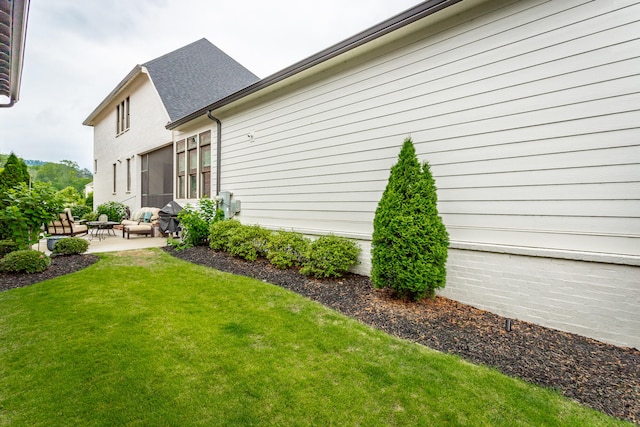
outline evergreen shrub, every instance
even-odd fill
[[[8,254],[12,252],[14,252],[20,249],[20,245],[12,240],[6,239],[2,240],[0,240],[0,258],[1,258]]]
[[[310,243],[309,239],[305,238],[301,233],[290,231],[279,230],[271,234],[267,243],[267,252],[266,257],[276,268],[285,269],[294,266],[298,266],[302,265],[305,259],[305,254],[308,249]]]
[[[236,220],[224,220],[222,221],[217,221],[210,224],[209,231],[209,245],[211,249],[225,251],[229,251],[229,238],[242,224]]]
[[[233,232],[229,234],[228,241],[228,251],[231,255],[239,257],[249,261],[254,261],[259,257],[264,257],[267,253],[267,243],[269,240],[271,232],[257,225],[242,225],[236,228]]]
[[[347,272],[349,268],[357,264],[359,255],[361,250],[358,244],[351,240],[342,237],[331,235],[321,237],[310,243],[309,247],[305,255],[306,259],[300,273],[307,275],[312,275],[317,278],[338,277],[342,276]]]
[[[51,262],[50,258],[41,252],[29,249],[24,250],[19,250],[8,254],[1,259],[0,260],[0,271],[8,273],[18,273],[22,272],[31,274],[32,273],[38,273],[47,269]]]
[[[422,299],[426,296],[433,296],[436,289],[445,287],[447,251],[449,243],[448,233],[438,213],[436,187],[428,163],[420,165],[411,139],[407,137],[399,154],[398,162],[391,168],[389,180],[375,213],[372,246],[372,266],[371,279],[376,288],[388,287],[396,291],[397,295],[402,298]]]
[[[78,237],[70,237],[62,239],[56,242],[54,246],[53,245],[52,255],[66,255],[81,254],[87,251],[90,242]]]

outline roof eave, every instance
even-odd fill
[[[107,96],[93,111],[83,122],[82,124],[86,126],[94,126],[96,117],[127,87],[129,83],[140,74],[144,72],[144,67],[140,65],[136,65],[127,75]]]
[[[0,105],[0,107],[12,107],[19,99],[24,57],[30,0],[14,0],[10,20],[10,27],[8,35],[10,39],[10,67],[8,79],[9,79],[9,102]]]
[[[171,130],[207,113],[236,101],[313,67],[390,33],[455,4],[463,0],[428,0],[395,16],[317,53],[236,92],[226,97],[188,115],[167,124],[166,128]]]

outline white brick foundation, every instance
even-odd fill
[[[640,348],[640,267],[601,263],[454,249],[450,249],[447,267],[447,286],[437,294],[504,316],[527,321],[548,327],[578,334],[621,346]]]

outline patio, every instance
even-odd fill
[[[161,237],[133,236],[129,239],[123,238],[121,230],[114,229],[115,235],[105,233],[103,239],[93,238],[88,234],[77,236],[86,240],[90,243],[87,253],[95,253],[110,252],[166,246],[167,237]],[[51,253],[47,248],[47,243],[46,239],[41,239],[40,242],[32,247],[49,255]]]

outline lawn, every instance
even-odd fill
[[[628,425],[563,398],[559,394],[382,333],[281,288],[263,282],[216,271],[175,259],[156,249],[103,254],[99,263],[77,273],[27,287],[0,293],[0,426],[134,426],[363,425],[419,425],[520,426],[566,425],[571,426]]]

